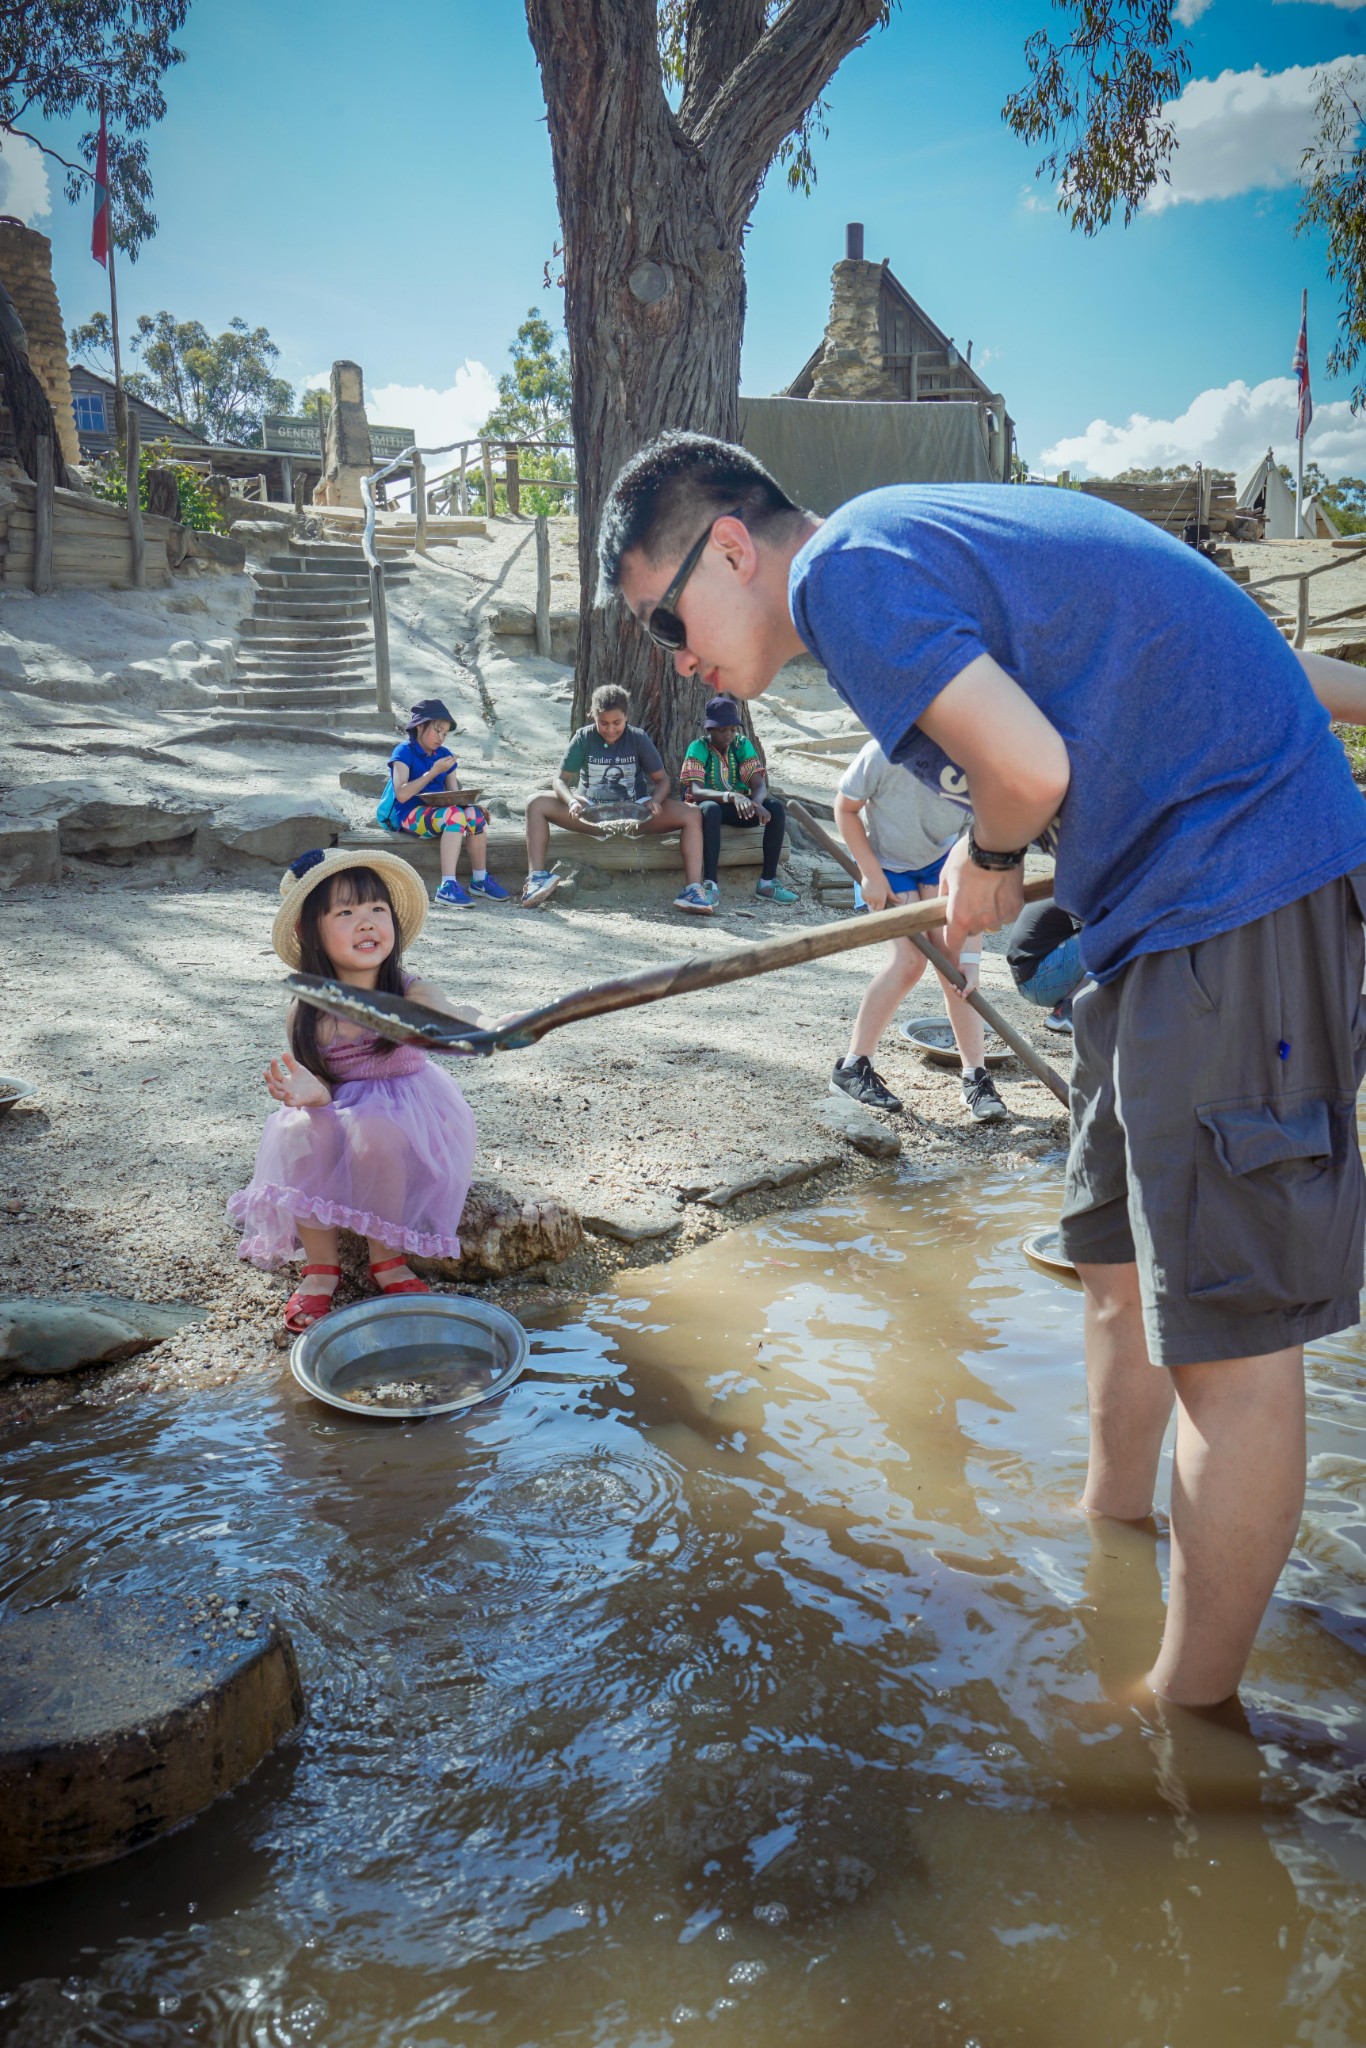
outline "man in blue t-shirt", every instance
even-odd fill
[[[1097,984],[1076,1003],[1073,1132],[1061,1235],[1085,1287],[1092,1458],[1082,1503],[1096,1516],[1147,1518],[1166,1425],[1177,1408],[1171,1591],[1164,1642],[1147,1682],[1161,1698],[1200,1707],[1232,1694],[1298,1524],[1304,1481],[1303,1343],[1358,1321],[1366,1195],[1353,1114],[1366,1056],[1362,987],[1366,812],[1327,716],[1366,720],[1366,675],[1350,665],[1294,652],[1246,595],[1194,550],[1098,500],[1063,490],[913,485],[868,493],[823,522],[800,511],[744,449],[676,433],[643,450],[619,475],[601,519],[601,597],[617,591],[681,673],[739,698],[757,697],[788,658],[811,652],[887,754],[934,787],[969,792],[975,823],[944,869],[948,943],[1013,922],[1022,905],[1021,865],[1032,842],[1056,852],[1056,900],[1082,923],[1081,958]]]

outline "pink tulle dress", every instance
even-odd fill
[[[373,1034],[333,1038],[324,1053],[332,1077],[333,1104],[316,1109],[277,1108],[265,1122],[250,1186],[228,1199],[227,1214],[243,1231],[238,1255],[260,1267],[274,1271],[297,1257],[301,1249],[294,1220],[347,1229],[418,1256],[459,1256],[458,1227],[473,1171],[477,1137],[473,1115],[456,1082],[419,1048],[401,1044],[382,1054]]]

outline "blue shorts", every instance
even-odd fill
[[[948,851],[927,867],[913,871],[900,871],[883,868],[884,876],[893,892],[899,895],[913,895],[919,887],[937,888],[948,855]],[[856,883],[855,888],[855,907],[861,909],[865,906],[861,889]]]

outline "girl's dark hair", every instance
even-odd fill
[[[360,866],[342,869],[307,895],[302,906],[299,923],[300,972],[335,980],[335,971],[323,947],[320,929],[322,915],[336,903],[381,899],[393,908],[389,891],[381,875],[372,868]],[[317,1034],[322,1013],[311,1005],[298,1002],[290,1027],[290,1048],[298,1062],[326,1084],[333,1084],[337,1077],[327,1068]],[[394,948],[379,967],[376,984],[377,992],[402,995],[402,939],[398,918],[394,916]],[[395,1050],[397,1041],[380,1038],[374,1050],[385,1056]]]

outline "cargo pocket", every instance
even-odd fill
[[[1249,1314],[1324,1302],[1352,1294],[1362,1286],[1366,1185],[1356,1140],[1354,1097],[1319,1093],[1275,1099],[1251,1098],[1198,1107],[1196,1169],[1190,1229],[1189,1296]]]

